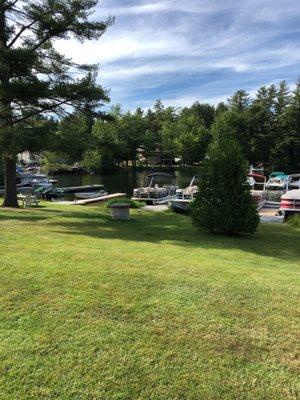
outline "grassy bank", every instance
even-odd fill
[[[0,211],[1,234],[0,239],[1,262],[0,299],[0,399],[101,399],[105,400],[158,399],[212,400],[221,399],[296,399],[296,382],[297,352],[296,346],[297,272],[300,258],[300,228],[285,225],[266,224],[251,238],[226,238],[196,233],[188,217],[167,213],[160,214],[134,210],[132,220],[127,222],[111,221],[106,208],[50,205],[36,210]]]

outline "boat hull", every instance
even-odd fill
[[[289,191],[284,195],[281,198],[281,202],[280,209],[286,216],[291,214],[300,213],[300,189],[296,189]]]
[[[266,188],[269,190],[284,190],[286,187],[286,183],[280,184],[268,184],[267,182]]]
[[[145,197],[146,198],[140,197],[135,197],[135,196],[131,198],[133,201],[140,201],[145,203],[148,205],[162,205],[167,204],[172,200],[176,198],[176,196],[168,196],[159,198]]]
[[[99,198],[108,195],[108,193],[104,192],[88,192],[86,193],[75,193],[75,197],[78,199],[90,199]]]
[[[180,213],[186,213],[190,211],[190,206],[191,200],[184,200],[174,199],[176,200],[171,200],[169,204],[170,204],[171,209],[175,212]]]
[[[91,186],[71,187],[55,188],[52,190],[48,190],[43,193],[43,198],[46,200],[57,200],[69,195],[74,195],[77,193],[88,193],[95,192],[99,193],[103,188],[103,185],[89,185]]]

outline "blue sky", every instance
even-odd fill
[[[96,17],[112,15],[116,16],[116,22],[98,42],[79,43],[72,40],[58,45],[59,49],[76,61],[85,62],[99,62],[101,66],[98,81],[106,88],[110,89],[111,104],[121,103],[124,109],[133,109],[139,106],[144,108],[152,106],[156,99],[161,99],[165,104],[180,107],[190,105],[195,101],[215,103],[227,99],[235,90],[246,89],[253,95],[259,86],[277,82],[284,79],[291,85],[300,77],[300,0],[128,0],[104,0],[99,2],[96,12]]]

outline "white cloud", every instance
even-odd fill
[[[220,1],[216,0],[199,0],[195,1],[191,0],[161,0],[156,2],[150,2],[139,5],[131,5],[127,6],[113,7],[107,6],[100,9],[102,15],[108,14],[112,14],[117,16],[128,15],[138,15],[155,13],[160,12],[175,12],[190,13],[203,14],[221,10],[229,8],[234,4],[234,0],[224,0]]]
[[[73,40],[56,42],[56,47],[75,61],[86,63],[100,63],[101,67],[99,81],[112,89],[112,102],[121,101],[125,103],[135,102],[137,106],[154,102],[147,97],[168,99],[173,105],[188,104],[199,98],[194,93],[202,93],[203,101],[217,102],[229,96],[237,88],[259,87],[264,80],[271,81],[287,76],[287,80],[296,80],[295,71],[299,71],[300,57],[299,43],[295,39],[300,30],[295,20],[300,14],[299,0],[249,0],[237,3],[237,0],[172,0],[138,1],[126,2],[127,6],[121,1],[103,0],[104,7],[99,3],[98,15],[117,15],[116,24],[98,41],[87,42],[82,44]],[[201,87],[191,89],[190,82],[201,76]],[[186,79],[186,89],[181,82]],[[136,100],[136,93],[141,95]],[[177,90],[182,92],[179,96]]]

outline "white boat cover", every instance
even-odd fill
[[[290,200],[300,200],[300,189],[294,189],[289,191],[283,195],[282,195],[281,199]]]

